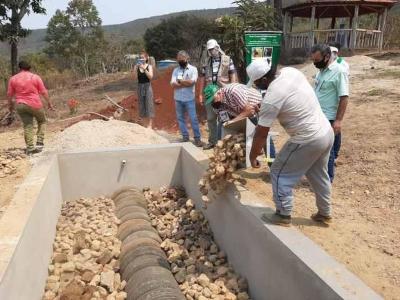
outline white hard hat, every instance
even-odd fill
[[[214,49],[214,48],[219,47],[219,46],[218,42],[214,39],[210,39],[209,41],[208,39],[207,46],[207,50]]]
[[[331,46],[330,48],[331,52],[335,52],[338,53],[339,52],[338,48]]]
[[[261,78],[270,71],[271,67],[270,63],[266,60],[262,59],[256,59],[246,68],[247,74],[249,78],[249,82],[247,84],[248,87],[252,87],[255,81]]]

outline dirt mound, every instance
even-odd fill
[[[137,124],[114,120],[108,121],[94,120],[92,121],[82,121],[68,128],[56,136],[52,144],[49,146],[50,150],[57,151],[86,150],[104,148],[122,147],[131,145],[152,144],[158,144],[169,143],[166,139],[158,135],[157,133],[150,129],[145,128]]]
[[[155,104],[155,111],[154,128],[158,130],[164,130],[170,132],[175,132],[179,129],[177,124],[175,107],[174,92],[170,84],[173,69],[170,68],[158,75],[156,79],[152,82],[152,86],[155,100],[161,100],[162,104]],[[133,94],[119,102],[120,105],[129,110],[129,113],[124,117],[127,120],[138,122],[138,110],[139,112],[137,95]],[[203,107],[197,102],[197,114],[200,121],[205,121],[205,112]],[[112,116],[116,109],[111,106],[99,112],[102,114],[108,116]],[[199,89],[197,84],[196,89],[196,100]]]

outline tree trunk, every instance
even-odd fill
[[[15,75],[18,71],[18,45],[17,41],[14,41],[14,40],[10,42],[11,48],[11,69],[12,75]]]
[[[274,6],[276,19],[276,23],[277,29],[282,31],[283,30],[282,13],[282,0],[274,0]]]

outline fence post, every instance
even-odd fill
[[[358,19],[359,11],[359,5],[356,5],[354,15],[352,19],[352,32],[351,36],[350,49],[354,50],[356,48],[357,38]]]

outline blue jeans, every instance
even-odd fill
[[[200,132],[199,125],[196,112],[196,106],[194,98],[193,100],[189,101],[175,101],[176,110],[176,114],[178,122],[179,127],[183,138],[185,139],[189,139],[189,133],[187,128],[186,126],[185,113],[186,111],[189,116],[195,140],[200,140],[201,137]]]
[[[335,135],[334,143],[331,149],[330,155],[328,163],[328,172],[330,179],[331,182],[333,182],[335,173],[335,159],[337,159],[338,158],[341,146],[341,133],[337,133],[339,134]],[[333,124],[334,120],[330,120],[331,125]]]

